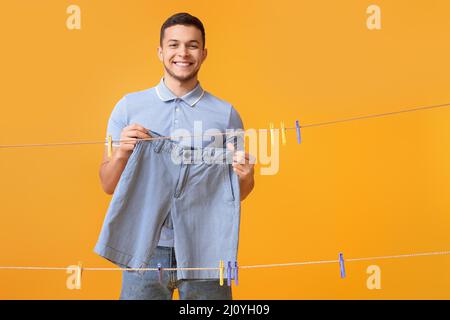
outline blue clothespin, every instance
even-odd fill
[[[234,272],[235,285],[238,285],[238,265],[237,261],[235,261]]]
[[[161,263],[158,263],[157,265],[158,269],[159,281],[162,285],[163,284],[162,269]]]
[[[299,122],[297,119],[295,123],[296,125],[296,127],[297,139],[299,145],[301,142],[301,138],[300,127]]]
[[[345,268],[343,254],[341,253],[339,253],[339,260],[340,270],[341,278],[345,278],[346,274],[345,272]]]
[[[230,286],[231,286],[231,269],[232,271],[231,261],[228,261],[227,268],[227,285]]]

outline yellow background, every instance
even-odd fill
[[[269,121],[294,126],[296,118],[305,124],[450,102],[449,78],[450,72],[450,3],[446,1],[375,1],[231,1],[108,1],[104,0],[66,1],[3,1],[0,13],[1,53],[1,91],[0,144],[68,142],[104,139],[107,121],[114,104],[126,93],[148,88],[157,84],[164,72],[156,54],[161,24],[173,13],[187,11],[204,22],[209,56],[202,67],[199,79],[206,90],[234,105],[241,114],[246,128],[267,128]],[[256,166],[256,189],[243,204],[238,264],[249,265],[337,259],[339,251],[349,258],[450,250],[449,188],[450,184],[450,107],[302,129],[303,144],[297,145],[295,131],[288,132],[288,145],[281,148],[281,165],[277,176],[262,176]],[[1,181],[0,266],[46,266],[65,267],[82,261],[85,267],[115,267],[93,251],[111,197],[102,192],[98,176],[103,144],[53,147],[0,149]],[[450,256],[438,256],[346,263],[347,278],[340,279],[338,264],[240,270],[240,285],[233,287],[234,299],[450,299]],[[0,270],[0,299],[118,299],[122,274],[117,271],[84,271],[81,290],[67,290],[65,271],[38,271]],[[373,2],[381,7],[382,30],[369,31],[366,26],[366,8]],[[72,3],[81,7],[81,30],[68,30],[66,9]],[[366,269],[374,263],[381,268],[381,290],[368,290]]]

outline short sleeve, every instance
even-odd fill
[[[227,132],[225,140],[225,145],[230,142],[234,144],[236,150],[243,150],[244,136],[245,130],[244,132],[244,127],[242,119],[236,109],[232,105],[230,115],[227,127]]]
[[[112,141],[116,141],[120,140],[120,136],[123,128],[127,126],[128,122],[126,106],[126,98],[124,97],[119,100],[113,109],[109,118],[106,133],[106,139],[110,134],[112,137]],[[113,146],[118,147],[120,146],[120,142],[113,142]]]
[[[239,114],[234,107],[231,107],[231,109],[228,127],[226,128],[231,129],[244,129],[243,122]]]

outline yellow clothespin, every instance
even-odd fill
[[[112,137],[110,134],[108,137],[108,157],[109,159],[112,155]]]
[[[81,289],[81,285],[82,269],[82,263],[80,262],[78,262],[77,271],[76,280],[75,285],[76,289]]]
[[[282,144],[285,145],[286,145],[286,130],[283,120],[281,123],[281,128],[282,140]]]
[[[275,124],[271,123],[269,125],[270,127],[270,131],[271,143],[272,149],[274,145],[274,125]]]
[[[222,260],[220,260],[219,269],[220,285],[221,286],[223,286],[223,282],[225,281],[223,281],[224,269],[224,261]]]

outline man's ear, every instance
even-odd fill
[[[160,61],[163,61],[162,53],[162,49],[163,48],[159,47],[157,49],[157,54]]]
[[[207,48],[206,47],[203,51],[203,58],[202,62],[206,60],[208,51],[207,52]]]

